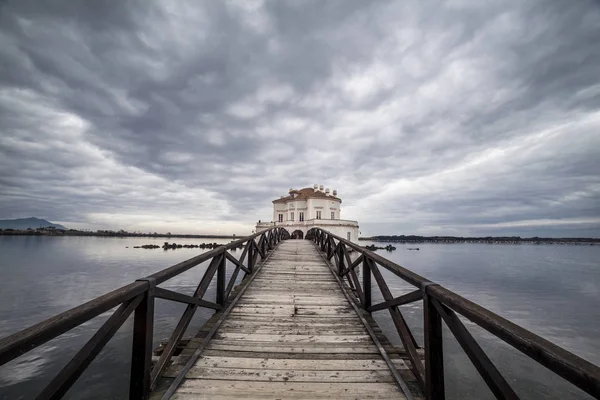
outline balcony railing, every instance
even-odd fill
[[[309,219],[302,221],[289,221],[277,222],[279,221],[271,222],[259,222],[257,225],[258,228],[268,228],[278,226],[289,226],[296,225],[305,226],[328,225],[326,226],[347,225],[353,225],[358,226],[358,221],[338,219]]]

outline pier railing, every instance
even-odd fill
[[[222,309],[231,294],[240,271],[252,276],[259,258],[263,259],[281,240],[289,238],[289,233],[284,228],[272,228],[232,242],[138,280],[0,340],[0,364],[1,366],[113,308],[118,307],[91,338],[44,389],[36,398],[41,399],[52,399],[61,398],[81,375],[132,313],[134,318],[129,395],[129,399],[146,399],[163,371],[169,364],[178,344],[196,311],[200,307],[216,310]],[[157,298],[188,304],[173,332],[160,357],[152,369],[154,318],[154,301]],[[200,264],[211,260],[193,295],[184,294],[159,287],[162,283]],[[211,302],[203,298],[216,273],[216,302]],[[235,266],[228,283],[226,276],[227,260]],[[227,251],[243,247],[242,255],[237,259]]]
[[[314,241],[327,258],[337,269],[339,277],[347,280],[349,287],[356,293],[358,305],[369,312],[388,310],[408,356],[412,370],[424,390],[427,399],[443,400],[445,396],[442,335],[443,320],[496,398],[501,399],[519,399],[517,395],[461,321],[458,313],[594,397],[600,398],[600,368],[568,351],[437,284],[354,243],[319,228],[313,228],[307,232],[306,238]],[[398,306],[423,301],[425,362],[424,366],[417,352],[418,345]],[[380,266],[415,287],[414,291],[394,298],[380,270]],[[372,304],[371,283],[373,277],[385,300],[377,304]],[[351,260],[349,248],[358,253],[358,258]],[[362,280],[356,271],[362,265]]]

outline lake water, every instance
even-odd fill
[[[391,253],[380,251],[382,255],[464,296],[596,364],[600,364],[600,311],[600,246],[543,245],[427,244],[419,244],[420,251],[406,250],[414,245],[395,244],[398,250]],[[0,337],[10,334],[132,281],[203,252],[201,249],[151,250],[132,248],[137,245],[153,243],[160,244],[166,239],[136,238],[57,237],[20,237],[0,236]],[[108,312],[0,368],[0,399],[28,399],[38,393],[108,317]],[[584,399],[591,398],[476,326],[466,323],[473,335],[522,398]],[[131,333],[131,317],[69,392],[67,398],[121,399],[127,397]],[[451,399],[489,399],[493,397],[447,329],[444,341],[447,397]],[[184,309],[183,305],[157,299],[155,315],[155,344],[169,336]],[[167,282],[163,287],[192,294],[207,265],[201,265]],[[422,343],[422,312],[418,302],[401,308],[418,341]],[[400,343],[386,310],[373,314],[392,342]],[[389,273],[383,271],[395,295],[413,289]],[[210,316],[210,312],[200,309],[187,332],[191,335]],[[227,240],[199,239],[173,239],[178,243],[227,242]],[[214,283],[207,292],[207,298],[214,299]],[[382,298],[374,289],[374,303]]]

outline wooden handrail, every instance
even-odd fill
[[[423,387],[427,399],[444,399],[443,357],[440,322],[444,320],[497,398],[518,398],[453,312],[460,314],[592,396],[600,398],[600,367],[568,351],[453,292],[367,249],[320,228],[313,228],[307,232],[306,238],[314,241],[320,250],[326,252],[327,259],[332,261],[337,268],[341,279],[346,278],[350,287],[354,287],[357,293],[364,293],[359,297],[362,308],[369,312],[387,309],[390,313],[407,352],[417,378],[421,378],[421,362],[412,349],[412,343],[408,340],[407,327],[397,306],[415,301],[422,297],[424,302],[425,348],[425,377]],[[384,279],[376,267],[381,266],[417,288],[421,293],[416,291],[392,299]],[[348,247],[359,253],[363,261],[363,287],[355,288],[359,281],[352,276],[358,265],[356,261],[352,263],[346,258]],[[371,277],[372,273],[385,301],[374,306],[371,305]]]
[[[56,376],[37,398],[58,398],[62,397],[102,349],[131,313],[135,313],[134,320],[134,338],[132,352],[130,390],[130,399],[147,399],[161,372],[167,367],[177,345],[198,307],[203,307],[215,310],[221,309],[228,300],[240,270],[248,276],[252,273],[260,254],[262,260],[281,240],[289,239],[289,233],[281,227],[274,227],[234,241],[182,262],[169,267],[117,289],[6,337],[0,340],[0,365],[3,365],[72,329],[115,307],[120,306],[75,356]],[[187,307],[154,368],[150,371],[152,352],[152,334],[154,326],[154,301],[156,297],[172,301],[186,303]],[[156,287],[160,284],[210,259],[211,261],[192,296]],[[217,304],[202,299],[215,274],[217,275]],[[245,244],[245,248],[239,260],[229,254],[228,250],[237,248]],[[231,261],[235,268],[227,284],[225,270],[227,261]],[[248,255],[246,266],[242,265]],[[260,238],[257,246],[255,238]]]

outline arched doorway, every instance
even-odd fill
[[[304,237],[304,235],[302,231],[300,230],[295,230],[291,235],[291,239],[303,239]]]

